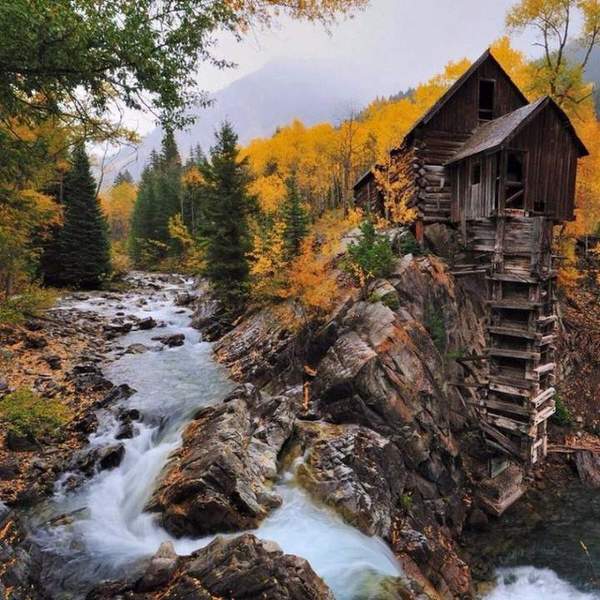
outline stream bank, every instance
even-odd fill
[[[96,294],[67,299],[60,309],[89,312],[100,328],[117,320],[144,322],[144,326],[125,326],[121,332],[114,331],[102,363],[103,376],[114,385],[93,409],[97,423],[86,445],[56,480],[52,498],[16,515],[24,526],[19,530],[14,521],[4,521],[0,581],[9,599],[104,597],[105,580],[125,579],[113,585],[132,590],[145,572],[158,562],[182,565],[172,554],[187,555],[210,544],[213,550],[201,554],[208,565],[215,551],[232,558],[230,577],[245,589],[235,554],[241,551],[238,544],[215,541],[215,535],[174,537],[159,525],[156,514],[145,510],[168,459],[181,446],[181,436],[190,419],[219,404],[235,388],[224,369],[213,360],[211,345],[201,341],[198,332],[190,327],[190,309],[176,305],[177,297],[190,292],[190,283],[163,281],[151,278],[141,288],[106,298]],[[295,485],[294,468],[272,475],[273,494],[281,499],[254,533],[258,538],[277,541],[282,549],[252,541],[257,573],[278,573],[281,597],[304,599],[307,588],[315,590],[315,598],[328,598],[329,587],[339,600],[378,595],[373,591],[401,573],[395,557],[382,541],[365,535],[346,524],[331,511],[316,504]],[[198,592],[215,594],[218,584],[198,575],[196,567],[185,576],[193,578]],[[89,456],[108,456],[113,457],[103,465],[96,461],[86,474],[81,468]],[[157,595],[167,582],[163,576],[153,583]],[[143,597],[155,597],[146,582]],[[123,434],[123,415],[127,415],[129,430]],[[185,587],[189,580],[178,582]]]

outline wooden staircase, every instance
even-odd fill
[[[487,329],[487,386],[481,392],[478,404],[485,440],[491,448],[530,464],[535,463],[547,455],[547,420],[555,413],[554,362],[557,318],[555,312],[555,274],[552,268],[551,241],[552,223],[540,217],[500,217],[495,220],[495,242],[488,271],[489,291]]]

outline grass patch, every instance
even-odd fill
[[[419,256],[423,254],[423,250],[413,234],[409,231],[404,234],[400,237],[398,248],[401,254],[404,255],[412,254],[414,256]]]
[[[57,437],[62,427],[68,420],[68,414],[64,405],[55,399],[44,399],[27,388],[21,388],[3,397],[0,401],[0,420],[5,423],[6,431],[27,439],[31,441],[36,441],[42,437]]]
[[[37,316],[39,312],[49,308],[54,304],[58,296],[56,291],[54,290],[31,285],[20,293],[4,299],[0,301],[0,324],[18,325],[25,321],[28,317]]]
[[[425,309],[424,324],[432,339],[436,348],[441,354],[445,354],[447,343],[447,335],[443,313],[432,304],[428,304]]]

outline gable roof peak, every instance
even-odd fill
[[[509,81],[512,85],[524,104],[528,103],[527,98],[520,89],[513,81],[509,75],[493,55],[491,47],[488,47],[471,65],[448,89],[428,111],[412,126],[407,134],[407,137],[419,127],[428,123],[435,116],[466,82],[479,68],[482,64],[488,60],[492,61],[506,76]]]

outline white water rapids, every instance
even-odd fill
[[[170,454],[180,444],[182,431],[196,409],[221,401],[233,387],[225,372],[213,361],[210,345],[200,341],[198,332],[189,326],[190,313],[175,306],[172,299],[182,286],[171,285],[152,294],[131,292],[109,300],[95,295],[88,300],[70,301],[64,304],[80,310],[89,310],[111,317],[120,312],[141,317],[152,316],[156,321],[166,323],[165,328],[131,332],[116,342],[123,347],[136,342],[155,347],[152,336],[181,333],[186,337],[182,347],[122,356],[109,365],[104,374],[115,384],[126,383],[138,391],[123,406],[138,409],[143,418],[135,424],[134,437],[124,440],[125,454],[120,466],[97,474],[73,492],[66,492],[59,483],[45,520],[67,514],[72,517],[41,528],[35,536],[44,551],[56,557],[46,576],[54,580],[55,598],[82,598],[82,590],[105,578],[120,576],[141,559],[153,555],[163,541],[171,540],[179,554],[187,554],[209,543],[214,538],[174,539],[155,523],[156,516],[142,511]],[[400,569],[392,553],[383,541],[365,536],[329,510],[316,505],[295,485],[293,473],[286,473],[276,488],[284,500],[282,507],[274,511],[255,532],[258,537],[276,541],[284,551],[305,558],[330,587],[338,600],[377,599],[376,584],[382,577],[400,575]],[[551,572],[526,567],[501,573],[498,587],[488,596],[488,600],[589,600],[598,596],[578,592]],[[99,416],[99,429],[90,438],[90,445],[101,447],[115,444],[119,424],[111,411],[103,411]]]

